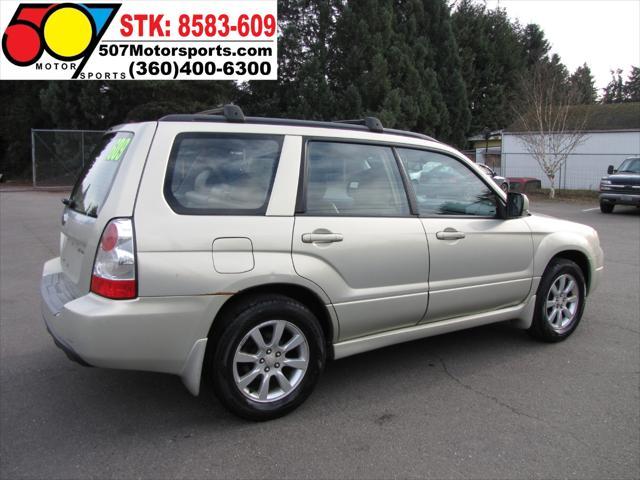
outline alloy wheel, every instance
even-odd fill
[[[573,276],[565,273],[557,277],[552,284],[546,296],[545,311],[545,317],[552,329],[558,333],[564,333],[571,327],[576,318],[579,306],[580,298],[578,284]]]
[[[309,346],[306,338],[302,331],[294,324],[285,320],[269,320],[258,325],[250,330],[239,343],[236,349],[233,360],[233,373],[236,386],[247,398],[257,402],[272,402],[282,399],[294,391],[301,383],[309,364]]]

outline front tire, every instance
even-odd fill
[[[583,272],[575,262],[562,258],[552,259],[546,269],[537,291],[536,304],[533,321],[529,331],[534,337],[547,342],[559,342],[569,337],[577,327],[583,314],[586,291]]]
[[[219,339],[209,370],[216,395],[229,410],[243,418],[260,421],[276,418],[288,413],[303,403],[313,390],[324,367],[326,354],[323,333],[315,316],[306,306],[290,298],[279,295],[265,295],[256,297],[233,311],[224,319],[226,326]]]
[[[600,202],[600,209],[602,213],[604,213],[608,214],[613,212],[614,208],[615,205],[610,203]]]

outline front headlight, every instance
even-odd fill
[[[600,190],[610,190],[611,188],[610,186],[612,182],[610,180],[602,179],[600,182]]]

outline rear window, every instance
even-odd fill
[[[128,132],[118,132],[105,135],[98,144],[92,155],[90,160],[86,165],[74,187],[70,199],[70,207],[74,210],[92,217],[97,217],[99,211],[107,197],[120,164],[134,135]]]
[[[211,214],[256,215],[265,214],[283,141],[283,136],[237,134],[205,133],[185,133],[177,136],[171,154],[164,188],[167,201],[175,212],[183,214]]]

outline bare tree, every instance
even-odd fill
[[[552,185],[549,194],[550,198],[555,198],[555,181],[557,174],[569,156],[587,137],[585,130],[589,112],[588,108],[576,106],[577,91],[571,88],[560,75],[546,64],[539,64],[523,82],[523,103],[516,111],[522,132],[520,137],[527,151],[537,162]]]

